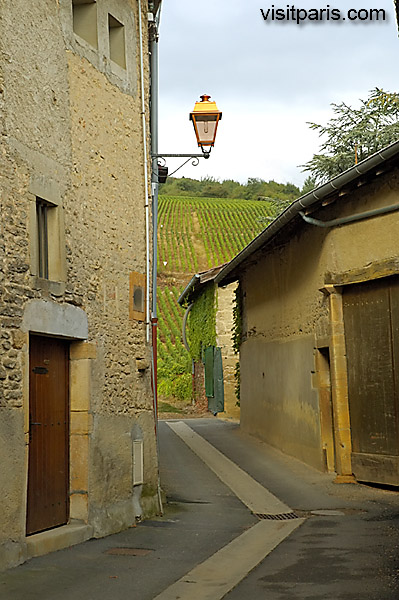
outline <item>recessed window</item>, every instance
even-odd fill
[[[121,68],[126,69],[125,40],[124,25],[117,20],[117,19],[110,14],[108,16],[109,36],[110,56],[111,60],[120,66]]]
[[[43,200],[37,197],[36,204],[37,239],[37,258],[38,262],[37,267],[38,276],[45,279],[49,279],[49,211],[53,210],[54,207]]]
[[[97,36],[97,5],[95,0],[72,0],[73,16],[73,27],[74,33],[84,40],[92,46],[97,49],[98,45]]]
[[[146,279],[145,275],[137,272],[130,272],[130,297],[129,308],[130,318],[136,320],[141,321],[145,321],[145,291]]]

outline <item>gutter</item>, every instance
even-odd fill
[[[253,253],[268,242],[282,229],[305,209],[311,206],[347,185],[374,168],[379,166],[399,153],[399,140],[367,158],[329,181],[301,197],[295,201],[284,211],[264,230],[247,246],[227,264],[225,268],[215,277],[215,282],[220,285],[228,282],[226,280],[231,272],[240,265]],[[231,282],[239,277],[233,276]]]
[[[183,306],[185,298],[189,295],[190,292],[194,290],[196,283],[200,281],[200,276],[199,274],[195,274],[185,288],[179,297],[177,301],[180,306]]]
[[[327,228],[358,221],[379,215],[382,215],[399,210],[399,204],[389,205],[391,206],[382,207],[361,213],[345,217],[335,219],[327,221],[318,220],[310,217],[301,211],[299,213],[303,220],[309,224],[324,228]]]

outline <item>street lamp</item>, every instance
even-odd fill
[[[194,108],[189,117],[193,124],[198,146],[202,149],[202,154],[178,154],[152,153],[153,165],[153,170],[155,177],[157,183],[165,183],[168,174],[168,170],[166,166],[165,158],[185,158],[186,160],[176,169],[169,175],[172,175],[191,160],[193,166],[199,165],[199,158],[209,159],[211,149],[214,145],[218,124],[222,117],[222,112],[219,111],[215,102],[210,101],[211,96],[203,94],[200,102],[196,102]]]
[[[185,158],[184,162],[169,175],[172,175],[190,161],[196,167],[199,163],[199,158],[209,158],[211,149],[214,145],[218,124],[223,114],[218,109],[215,102],[210,102],[210,96],[205,94],[201,96],[201,102],[196,102],[193,110],[190,114],[190,119],[193,123],[198,145],[202,149],[202,154],[172,154],[158,153],[158,37],[155,29],[151,42],[151,123],[152,139],[151,143],[152,173],[153,221],[152,303],[151,323],[152,327],[152,376],[155,414],[157,415],[157,325],[158,321],[157,314],[157,262],[158,258],[157,243],[158,199],[159,183],[164,183],[168,175],[168,170],[165,158]]]
[[[190,114],[190,119],[193,123],[198,145],[204,154],[204,158],[209,158],[209,154],[211,149],[214,145],[218,124],[222,117],[222,113],[219,111],[215,102],[210,102],[210,96],[204,94],[200,97],[202,102],[196,102],[193,110]],[[208,146],[209,150],[204,150],[204,146]]]

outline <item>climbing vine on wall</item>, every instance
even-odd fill
[[[233,306],[233,318],[232,337],[233,347],[235,354],[239,353],[242,340],[242,301],[240,285],[238,285],[234,291]]]
[[[202,358],[202,353],[204,349],[210,346],[216,346],[216,297],[214,284],[210,283],[201,295],[196,299],[193,307],[190,312],[188,324],[188,338],[191,355],[195,362],[199,362]]]
[[[242,298],[240,284],[235,288],[233,303],[233,318],[232,337],[233,347],[235,354],[239,354],[240,348],[242,341]],[[237,362],[234,369],[235,387],[235,392],[237,399],[237,405],[240,405],[240,363]]]

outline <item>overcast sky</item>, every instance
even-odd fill
[[[160,121],[159,150],[168,153],[182,153],[197,151],[193,128],[187,116],[202,93],[209,94],[223,113],[215,145],[209,160],[201,160],[201,165],[184,167],[176,176],[200,178],[209,175],[219,179],[234,179],[245,182],[249,176],[285,182],[290,181],[300,186],[306,176],[298,166],[309,160],[319,147],[319,135],[308,128],[307,121],[325,123],[332,114],[330,104],[344,101],[354,105],[376,86],[392,92],[399,91],[399,43],[392,0],[353,0],[350,4],[341,0],[322,3],[314,0],[301,0],[293,6],[302,9],[339,9],[345,17],[349,8],[364,9],[380,8],[386,11],[386,21],[307,21],[300,26],[291,21],[278,21],[264,20],[260,9],[287,8],[287,2],[251,0],[163,0],[160,30]],[[179,164],[168,160],[169,171]]]

